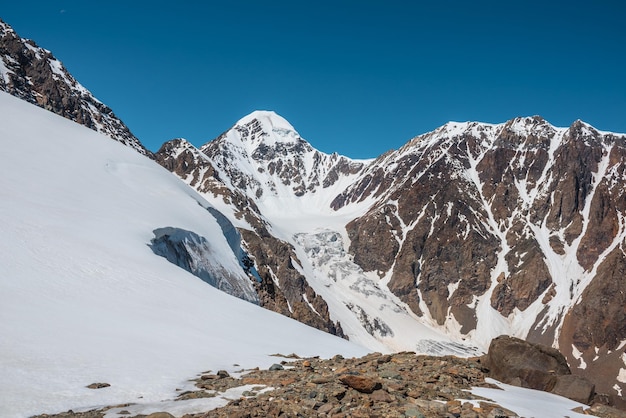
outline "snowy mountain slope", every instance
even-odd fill
[[[625,315],[626,285],[623,279],[626,236],[624,188],[626,156],[625,136],[599,131],[579,120],[568,128],[555,128],[540,117],[518,118],[503,124],[453,123],[414,139],[398,151],[382,157],[369,167],[362,181],[354,184],[333,203],[336,208],[376,195],[379,201],[364,215],[347,225],[355,261],[367,271],[375,271],[397,295],[428,323],[446,332],[460,333],[479,347],[500,334],[509,334],[559,347],[579,374],[584,374],[595,382],[600,392],[611,393],[619,403],[624,381],[620,376],[626,368],[620,353],[626,341]],[[379,186],[365,189],[363,182]],[[380,238],[372,243],[372,235]]]
[[[36,45],[33,41],[19,37],[9,25],[0,20],[0,89],[29,102],[51,111],[106,135],[133,148],[144,155],[150,154],[123,122],[116,117],[112,110],[97,99],[69,73],[62,63],[53,56],[51,52]]]
[[[0,96],[0,139],[3,151],[0,172],[0,330],[0,416],[19,417],[74,408],[135,402],[155,402],[175,396],[175,389],[201,371],[259,366],[265,367],[277,360],[267,356],[275,352],[330,356],[339,353],[350,356],[363,354],[367,350],[221,292],[154,253],[149,247],[157,228],[176,227],[205,238],[211,258],[203,260],[224,273],[247,279],[218,222],[206,208],[207,202],[161,167],[127,147],[72,122],[2,92]],[[108,388],[92,390],[85,387],[97,381],[112,384]]]
[[[353,170],[337,170],[332,182],[318,181],[332,171],[331,157],[315,150],[299,136],[288,122],[271,112],[255,112],[236,123],[232,129],[198,149],[180,139],[166,144],[157,154],[157,160],[187,182],[223,212],[238,228],[262,278],[289,294],[289,283],[305,281],[328,308],[329,316],[349,338],[373,349],[409,349],[424,352],[471,352],[473,346],[485,350],[492,338],[504,333],[560,347],[576,371],[595,381],[602,392],[610,393],[618,402],[624,387],[626,364],[621,355],[626,339],[624,312],[626,285],[621,278],[625,261],[624,191],[626,151],[624,135],[601,132],[578,120],[570,128],[556,128],[539,117],[515,119],[502,124],[450,123],[372,161],[343,161],[342,166]],[[275,239],[287,245],[276,260],[265,256],[272,248],[257,243]],[[286,277],[280,263],[287,258],[299,274]],[[291,292],[289,303],[308,300],[301,292]]]
[[[330,206],[336,196],[357,180],[372,160],[354,161],[342,156],[324,154],[312,148],[287,121],[273,112],[256,111],[238,121],[229,131],[198,149],[181,139],[168,142],[156,154],[156,160],[178,175],[224,213],[241,230],[245,246],[260,273],[261,283],[273,284],[270,294],[283,293],[288,309],[261,295],[262,305],[315,326],[310,317],[323,319],[322,324],[328,324],[328,317],[347,338],[374,350],[417,350],[426,354],[475,354],[474,347],[462,345],[462,340],[452,338],[425,325],[396,297],[378,283],[378,279],[364,273],[347,252],[345,225],[351,220],[364,214],[374,199],[335,210]],[[264,290],[260,285],[258,289],[262,295]]]

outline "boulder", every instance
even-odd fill
[[[535,344],[516,338],[508,336],[501,336],[492,340],[488,352],[483,358],[483,362],[489,370],[489,376],[504,383],[550,392],[555,388],[559,376],[572,374],[563,355],[556,349],[539,344]],[[564,380],[563,385],[567,384]]]
[[[362,393],[371,393],[378,389],[379,389],[383,386],[379,382],[369,377],[364,376],[350,375],[344,375],[339,378],[340,381],[347,386],[352,388]]]
[[[552,393],[569,398],[570,399],[585,404],[589,404],[593,397],[595,389],[595,385],[582,376],[572,375],[563,375],[557,377],[556,386],[552,389]]]

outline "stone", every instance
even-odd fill
[[[106,383],[92,383],[87,386],[87,388],[92,389],[99,389],[103,388],[110,387],[110,384]]]
[[[375,390],[381,388],[382,386],[379,382],[369,377],[364,376],[348,375],[344,375],[338,379],[347,386],[352,388],[362,393],[371,393]]]
[[[488,351],[482,361],[489,370],[489,376],[502,382],[539,390],[550,391],[555,387],[558,376],[571,373],[564,356],[556,349],[538,344],[533,344],[517,338],[506,336],[501,336],[492,340]]]
[[[172,414],[165,412],[156,412],[146,416],[146,418],[175,418]]]
[[[584,404],[589,404],[594,395],[595,385],[590,382],[585,378],[577,375],[564,375],[562,376],[558,376],[555,387],[552,389],[552,393],[559,395]]]
[[[487,416],[487,418],[512,418],[512,416],[503,409],[499,408],[495,408],[491,410]]]
[[[419,418],[426,418],[425,416],[418,408],[414,407],[408,407],[405,411],[404,415],[406,416],[404,417]]]
[[[392,402],[396,399],[394,397],[390,395],[387,391],[382,389],[377,389],[379,390],[374,390],[371,394],[370,399],[375,402]]]
[[[332,411],[335,406],[331,403],[326,403],[318,408],[317,411],[319,413],[325,414],[326,413],[330,413],[330,411]]]

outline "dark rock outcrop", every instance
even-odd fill
[[[38,46],[33,41],[19,37],[9,25],[0,20],[0,70],[0,90],[6,92],[108,136],[132,148],[145,155],[152,155],[130,131],[126,125],[117,117],[110,108],[98,100],[70,74],[60,61],[53,56],[51,52]]]
[[[545,391],[552,391],[556,384],[558,376],[572,374],[563,355],[556,349],[538,344],[533,344],[517,338],[506,336],[501,336],[492,340],[488,352],[484,357],[482,362],[489,370],[489,375],[495,379],[508,384]]]
[[[489,371],[489,376],[502,382],[518,386],[550,392],[557,394],[582,403],[589,404],[593,399],[596,386],[583,377],[572,374],[564,356],[556,349],[539,344],[534,344],[517,338],[506,336],[501,336],[492,340],[487,354],[483,357],[482,362]]]

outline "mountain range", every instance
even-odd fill
[[[115,176],[115,188],[95,177],[94,182],[63,192],[63,210],[71,210],[73,200],[88,199],[90,215],[77,213],[77,228],[59,232],[60,244],[53,235],[37,237],[39,211],[15,224],[21,209],[6,210],[4,235],[18,241],[27,235],[40,244],[32,248],[22,242],[23,253],[8,252],[3,264],[19,277],[30,253],[36,261],[37,277],[45,273],[49,259],[36,256],[62,244],[70,235],[82,237],[85,247],[98,249],[99,236],[111,244],[117,231],[121,247],[141,241],[147,251],[133,257],[167,259],[171,276],[187,278],[187,271],[227,293],[372,350],[384,352],[409,350],[427,354],[473,356],[485,351],[492,339],[504,333],[555,347],[565,355],[573,372],[589,379],[613,404],[623,407],[626,387],[626,199],[624,195],[626,135],[600,131],[580,120],[565,128],[554,127],[540,117],[520,117],[501,124],[450,122],[372,160],[357,160],[316,150],[283,118],[272,111],[256,111],[236,122],[231,129],[198,148],[181,138],[166,142],[156,153],[149,152],[111,110],[80,85],[51,53],[16,35],[8,25],[0,21],[0,89],[110,137],[141,154],[136,157],[99,145],[101,176]],[[103,279],[117,261],[100,253],[86,257],[99,263],[75,261],[80,273],[69,274],[68,286],[81,288],[72,294],[80,299],[90,292],[80,277],[90,272]],[[125,199],[135,205],[115,207],[115,216],[135,226],[128,231],[108,230],[96,221],[107,217],[95,208],[106,205],[87,191],[91,187],[109,199]],[[8,198],[19,203],[7,190],[20,186],[22,202],[36,207],[37,201],[27,196],[46,197],[46,191],[19,179],[19,167],[7,166],[3,177]],[[136,181],[155,169],[147,160],[152,159],[183,181],[176,183],[159,173],[161,188],[141,191]],[[140,209],[169,199],[188,202],[177,208],[166,206],[144,220]],[[38,281],[10,287],[14,296],[31,291]],[[74,156],[46,149],[46,156],[62,160]],[[114,285],[92,284],[106,294],[115,291]],[[15,136],[16,126],[5,123],[6,137]],[[21,106],[5,98],[5,112]],[[198,314],[202,302],[195,298],[190,311]],[[335,344],[346,352],[358,352],[356,346]],[[123,267],[139,275],[136,264],[119,264]],[[28,168],[35,172],[42,160],[36,158]],[[56,314],[70,321],[70,308]],[[45,230],[54,232],[54,215]],[[81,149],[75,143],[67,144],[62,149]],[[41,143],[33,143],[31,148],[43,152]],[[61,172],[66,178],[85,173],[77,173]],[[6,333],[20,339],[14,328]],[[85,153],[76,151],[76,158],[85,159]],[[71,297],[60,297],[72,307]],[[52,193],[47,206],[55,207]],[[136,200],[133,193],[149,195]],[[149,281],[156,273],[142,274]]]

